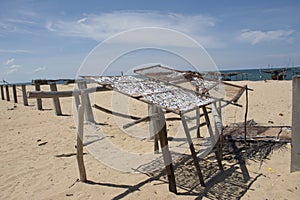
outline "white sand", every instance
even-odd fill
[[[0,156],[0,199],[111,199],[117,197],[123,197],[127,199],[195,199],[198,195],[176,195],[168,192],[168,184],[159,180],[145,181],[150,178],[144,174],[120,172],[105,165],[98,161],[88,152],[84,157],[88,180],[95,184],[73,183],[79,178],[77,164],[75,156],[63,156],[75,153],[76,131],[73,115],[71,98],[61,99],[63,113],[72,116],[55,116],[51,99],[43,100],[43,111],[37,111],[35,100],[29,100],[30,106],[24,107],[22,103],[21,92],[18,90],[19,100],[18,104],[1,100],[0,105],[1,135]],[[300,195],[300,172],[289,174],[290,156],[290,149],[288,145],[285,150],[277,151],[259,168],[259,163],[249,162],[247,166],[253,182],[248,190],[245,189],[241,192],[246,192],[241,199],[297,199]],[[280,81],[256,82],[244,81],[235,83],[242,85],[246,84],[255,91],[249,93],[249,114],[248,119],[254,119],[259,125],[268,125],[291,126],[291,81]],[[153,142],[134,137],[136,135],[147,136],[148,127],[147,123],[142,123],[138,126],[127,129],[134,135],[132,136],[125,135],[115,121],[113,116],[99,111],[95,111],[95,117],[99,122],[109,124],[101,128],[110,137],[111,141],[128,151],[135,151],[143,153],[153,151]],[[226,124],[243,121],[244,109],[231,106],[225,110],[224,120]],[[147,114],[147,106],[142,103],[135,102],[133,106],[129,108],[131,114],[142,117]],[[210,198],[218,198],[222,193],[231,192],[230,187],[236,187],[228,185],[224,188],[211,187],[206,196]],[[97,95],[96,103],[107,107],[111,106],[110,93]],[[174,135],[178,131],[179,121],[168,122],[169,135]],[[59,90],[72,90],[72,86],[59,86]],[[240,196],[233,193],[223,197],[235,198]],[[234,184],[230,181],[233,175],[228,177],[222,182]],[[117,111],[121,108],[114,105],[113,109]],[[240,101],[244,105],[244,95]],[[48,87],[41,88],[49,91]],[[178,192],[185,192],[181,188]]]

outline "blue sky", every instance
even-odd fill
[[[265,67],[269,65],[278,66],[293,65],[300,66],[300,1],[276,1],[242,1],[217,0],[205,1],[195,0],[191,1],[175,0],[153,1],[129,0],[96,1],[88,0],[1,0],[0,5],[0,79],[4,79],[10,82],[16,82],[29,81],[35,78],[74,78],[79,68],[86,57],[97,45],[112,36],[121,32],[144,27],[158,27],[170,29],[183,33],[194,39],[204,47],[218,67],[220,69],[241,69]],[[126,56],[115,63],[119,71],[123,71],[122,66],[135,65],[142,65],[144,60],[151,62],[159,62],[159,58],[168,63],[159,51],[153,52],[147,50],[143,52],[146,59],[142,59],[140,54],[130,57],[136,59],[132,64]],[[167,46],[166,40],[158,36],[154,39],[160,42],[165,41],[164,45]],[[101,66],[105,62],[99,59],[97,65]],[[175,58],[170,64],[179,63]],[[191,52],[191,55],[197,56],[197,52]],[[105,55],[114,50],[107,50]],[[151,59],[155,53],[156,59]],[[129,44],[131,40],[127,38]],[[178,42],[177,46],[182,43]]]

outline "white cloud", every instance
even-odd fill
[[[263,42],[268,41],[279,40],[290,41],[291,39],[291,37],[290,37],[294,32],[294,30],[281,30],[263,31],[259,30],[251,31],[253,30],[243,29],[245,30],[241,30],[241,33],[238,38],[240,41],[247,42],[253,45]]]
[[[18,64],[12,64],[16,61],[15,60],[13,57],[12,59],[8,59],[5,64],[6,65],[11,65],[9,66],[4,67],[7,69],[6,74],[11,74],[19,71],[19,67],[20,68],[23,66]]]
[[[0,49],[0,53],[10,53],[8,54],[15,53],[31,53],[33,52],[29,50],[17,49],[13,50],[7,49]]]
[[[46,67],[44,66],[42,67],[38,67],[32,71],[34,72],[32,73],[35,73],[46,70]]]
[[[8,65],[9,65],[13,63],[15,60],[16,59],[13,58],[9,59],[3,64]]]
[[[17,72],[18,70],[18,68],[13,68],[9,70],[8,69],[7,74],[11,74]]]
[[[77,21],[77,23],[83,23],[88,19],[85,17]]]
[[[52,23],[51,22],[47,22],[46,25],[46,29],[52,32],[55,31],[52,27]]]
[[[21,65],[12,65],[11,64],[10,69],[14,69],[22,67]]]
[[[272,54],[265,55],[268,57],[280,57],[291,58],[296,57],[294,58],[299,58],[300,56],[300,52],[288,52],[286,53]]]
[[[31,25],[36,24],[36,22],[28,20],[21,19],[17,19],[11,18],[6,20],[8,21],[6,22],[9,22],[17,24],[24,24]]]
[[[98,41],[102,41],[112,36],[121,32],[137,28],[148,27],[159,27],[171,29],[184,33],[193,37],[204,46],[212,47],[221,46],[222,44],[208,32],[209,28],[214,27],[216,22],[215,18],[203,15],[187,15],[172,13],[164,13],[144,11],[116,11],[109,13],[105,13],[98,15],[87,15],[79,20],[67,21],[47,22],[46,27],[49,31],[57,33],[61,35],[78,37],[92,39]],[[126,42],[132,42],[131,40]]]

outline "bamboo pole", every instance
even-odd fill
[[[7,85],[5,85],[6,95],[6,100],[9,101],[10,101],[9,88],[9,86]]]
[[[28,106],[28,101],[26,91],[26,85],[21,85],[22,89],[23,103],[24,106]]]
[[[86,176],[86,172],[84,164],[83,155],[83,139],[84,121],[84,107],[81,105],[79,105],[78,108],[78,125],[77,142],[77,151],[76,156],[79,170],[80,180],[80,181],[85,182],[86,182],[87,178]]]
[[[4,100],[5,100],[4,93],[3,85],[0,85],[1,91],[1,99]]]
[[[55,111],[57,116],[62,115],[62,114],[59,98],[57,97],[53,97],[53,102],[55,109]],[[57,92],[57,87],[56,83],[51,83],[50,86],[50,90],[53,92]]]
[[[14,103],[18,103],[17,96],[16,85],[14,85],[12,87],[13,89],[13,93]]]

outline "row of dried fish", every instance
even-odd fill
[[[189,91],[181,89],[177,89],[175,90],[169,91],[162,93],[155,93],[146,95],[145,98],[151,103],[156,104],[164,108],[175,111],[179,111],[183,112],[194,109],[194,108],[211,103],[212,101],[213,103],[213,99],[209,98],[200,98],[202,97],[196,95],[193,91]]]

